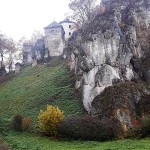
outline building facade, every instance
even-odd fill
[[[68,40],[71,36],[74,31],[77,30],[78,27],[76,23],[69,20],[70,19],[66,19],[64,20],[59,23],[55,22],[55,21],[51,23],[51,24],[44,28],[45,32],[45,46],[49,51],[50,56],[59,56],[63,54],[63,50],[65,47]]]
[[[64,41],[64,35],[65,33],[63,28],[61,24],[60,26],[60,24],[56,22],[52,22],[51,24],[44,28],[45,32],[45,47],[48,49],[50,57],[51,56],[59,56],[63,53]]]
[[[74,31],[77,30],[78,26],[75,22],[73,22],[68,19],[64,19],[63,21],[58,24],[62,25],[63,28],[65,32],[65,40],[68,40],[71,36]]]

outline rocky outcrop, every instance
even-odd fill
[[[150,84],[150,67],[149,63],[150,51],[150,0],[103,0],[102,3],[105,8],[105,12],[96,16],[93,21],[86,25],[81,29],[73,33],[72,37],[68,40],[68,56],[70,68],[76,76],[76,89],[82,89],[83,101],[84,106],[86,110],[90,113],[98,112],[101,102],[97,106],[96,102],[98,98],[95,98],[99,95],[106,89],[110,87],[128,81],[137,80],[143,80]],[[119,114],[120,107],[117,108]],[[104,112],[104,110],[99,112]],[[132,106],[134,107],[134,103]]]
[[[100,95],[96,97],[92,103],[92,110],[91,110],[93,114],[98,114],[99,117],[104,118],[116,117],[118,119],[123,123],[124,123],[128,126],[126,127],[131,127],[132,125],[133,118],[135,119],[138,115],[138,117],[142,117],[148,115],[150,108],[150,103],[147,98],[149,98],[146,96],[145,98],[145,95],[149,95],[150,93],[150,91],[147,90],[147,87],[143,82],[139,81],[137,83],[133,82],[125,81],[127,82],[121,82],[113,86],[111,86],[105,89]]]

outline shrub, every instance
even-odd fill
[[[145,137],[150,136],[150,117],[147,117],[142,120],[140,125],[138,126],[133,126],[133,128],[129,131],[129,135],[132,137],[142,138]]]
[[[21,131],[22,131],[22,123],[23,117],[21,115],[17,115],[15,116],[14,116],[12,124],[14,130]]]
[[[39,124],[39,126],[46,135],[57,135],[57,132],[56,125],[63,120],[64,116],[63,111],[62,111],[57,107],[53,107],[55,106],[48,105],[46,110],[45,111],[41,111],[38,117],[39,121],[40,126]]]
[[[17,131],[23,131],[27,129],[31,124],[32,123],[32,119],[29,117],[25,117],[24,119],[24,117],[20,115],[15,115],[17,116],[14,116],[12,123],[12,128]]]
[[[106,140],[115,138],[121,136],[119,135],[123,133],[123,130],[121,124],[119,120],[113,118],[111,119],[103,118],[105,119],[99,119],[99,118],[88,115],[80,117],[72,117],[64,119],[60,124],[58,124],[57,128],[60,135],[71,138],[79,139],[94,140]]]
[[[145,95],[141,97],[141,101],[139,101],[140,111],[141,109],[141,115],[142,113],[145,117],[146,116],[150,115],[150,95]],[[150,59],[149,62],[150,64]]]
[[[29,117],[25,117],[24,119],[23,117],[22,124],[22,130],[25,130],[29,128],[29,127],[32,123],[32,119]]]
[[[141,125],[141,129],[142,133],[141,136],[143,137],[150,136],[150,117],[146,117],[146,119],[145,117]]]

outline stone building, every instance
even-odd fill
[[[64,38],[65,32],[62,26],[63,25],[61,25],[58,23],[54,21],[54,22],[51,23],[51,24],[44,28],[45,32],[45,46],[49,51],[50,56],[59,56],[63,53],[64,41],[65,39]]]
[[[70,19],[66,19],[64,20],[59,23],[55,22],[55,21],[51,23],[51,24],[44,28],[45,32],[45,46],[49,51],[49,55],[52,56],[59,56],[63,54],[63,50],[65,47],[68,40],[71,36],[74,31],[77,30],[78,27],[76,23],[69,20]]]
[[[23,48],[23,64],[27,65],[32,64],[36,64],[36,61],[41,60],[43,61],[44,60],[48,58],[48,60],[50,56],[61,56],[63,53],[64,49],[66,46],[68,42],[68,40],[72,35],[73,32],[78,29],[78,25],[74,22],[73,22],[68,19],[65,19],[59,23],[55,22],[55,21],[50,24],[44,28],[45,33],[45,37],[41,39],[38,39],[35,44],[28,42],[24,43]]]
[[[78,26],[75,22],[73,22],[68,19],[65,19],[58,24],[62,25],[63,28],[65,32],[65,40],[68,40],[71,36],[74,31],[77,30]]]

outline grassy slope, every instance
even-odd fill
[[[60,64],[52,67],[48,67],[44,65],[38,65],[37,67],[33,68],[29,67],[25,68],[19,76],[1,85],[0,86],[0,118],[10,118],[16,114],[19,114],[29,116],[33,118],[33,120],[36,120],[38,114],[41,109],[46,108],[46,105],[49,104],[55,105],[57,106],[64,111],[65,115],[78,114],[83,113],[83,109],[81,100],[79,98],[75,93],[73,88],[69,85],[70,75],[65,67],[62,63]]]
[[[41,137],[29,134],[30,133],[10,133],[6,138],[7,142],[16,150],[28,149],[29,150],[88,150],[86,149],[91,150],[149,150],[150,146],[150,138],[138,140],[129,140],[131,139],[114,141],[105,142],[87,141],[72,141],[64,140],[50,139],[46,137]]]
[[[70,74],[62,63],[56,66],[47,67],[44,65],[39,65],[34,68],[28,67],[23,70],[22,73],[13,79],[5,83],[0,85],[0,118],[4,119],[8,119],[12,118],[15,114],[21,114],[25,116],[29,116],[33,118],[35,125],[37,120],[37,116],[40,110],[46,107],[47,104],[51,104],[56,105],[65,111],[65,115],[82,114],[83,110],[82,103],[69,84],[70,78]],[[48,149],[56,150],[60,149],[61,150],[75,150],[80,149],[85,150],[83,149],[98,150],[122,150],[126,149],[143,150],[148,150],[150,146],[150,139],[138,140],[127,140],[108,142],[100,143],[102,142],[95,142],[89,141],[91,142],[77,141],[62,141],[54,139],[49,139],[46,137],[37,136],[30,133],[25,133],[9,132],[2,135],[6,142],[3,144],[8,144],[16,150],[28,149],[29,150],[50,150]]]

